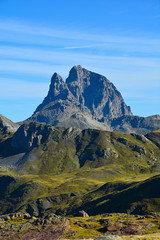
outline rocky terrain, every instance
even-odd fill
[[[25,240],[29,240],[33,239],[38,240],[57,240],[61,238],[64,233],[69,227],[69,221],[62,217],[54,215],[56,214],[51,214],[47,216],[39,218],[32,217],[28,214],[27,213],[23,213],[17,212],[19,213],[13,213],[5,215],[1,215],[0,218],[0,239],[7,240],[7,239],[14,240],[19,240],[17,239]]]
[[[0,239],[7,240],[7,239],[14,240],[29,240],[33,239],[38,240],[53,240],[64,239],[84,239],[107,240],[138,239],[154,239],[159,239],[158,235],[160,231],[159,229],[160,225],[160,219],[159,215],[153,214],[141,216],[142,215],[118,214],[109,214],[99,215],[92,217],[67,217],[58,216],[54,214],[50,214],[46,216],[40,217],[33,217],[26,213],[17,212],[0,216]],[[136,238],[137,235],[141,238]]]
[[[82,129],[95,129],[115,131],[130,133],[138,133],[143,134],[160,128],[160,116],[151,116],[146,118],[137,116],[133,116],[130,107],[126,105],[120,93],[112,83],[105,77],[99,74],[86,70],[79,65],[73,67],[70,71],[65,83],[61,76],[56,73],[53,74],[48,94],[37,108],[32,116],[25,121],[33,121],[50,124],[54,126],[65,127],[74,127]]]

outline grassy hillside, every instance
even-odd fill
[[[49,212],[55,212],[59,214],[72,214],[84,208],[91,215],[108,212],[127,212],[146,213],[155,211],[159,211],[160,203],[160,194],[157,188],[160,180],[159,172],[160,168],[160,150],[156,142],[142,135],[134,134],[124,134],[90,129],[81,131],[76,129],[55,128],[48,125],[34,123],[30,123],[21,126],[14,135],[12,133],[5,137],[1,131],[0,150],[0,202],[1,206],[0,213],[5,213],[19,211],[26,211],[35,216],[46,214]]]

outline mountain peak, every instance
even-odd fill
[[[73,67],[72,67],[69,73],[69,75],[67,79],[66,78],[66,83],[69,84],[71,82],[77,81],[81,83],[81,79],[83,75],[83,71],[84,69],[80,66],[82,65],[78,65]]]
[[[81,65],[76,65],[78,66],[73,66],[70,71],[75,70],[81,72],[79,71],[83,71],[83,69]]]
[[[108,122],[112,119],[122,117],[127,115],[131,116],[132,114],[130,108],[126,106],[126,105],[120,93],[112,83],[105,77],[99,74],[90,71],[84,68],[80,64],[71,68],[69,75],[65,83],[59,74],[54,73],[51,79],[51,82],[48,94],[42,103],[39,105],[32,117],[34,120],[34,114],[36,114],[35,119],[41,122],[46,122],[51,124],[56,125],[60,124],[62,126],[64,125],[68,127],[73,126],[71,127],[82,125],[78,123],[83,121],[83,127],[85,121],[89,127],[94,128],[91,122],[96,120],[95,128],[97,128],[97,124],[108,126]]]
[[[34,113],[38,112],[43,109],[46,105],[52,102],[62,99],[66,99],[70,94],[68,88],[66,84],[63,80],[61,76],[55,72],[52,77],[51,80],[51,82],[47,96],[45,97],[43,101],[37,108]]]
[[[51,97],[50,101],[51,100],[53,99],[51,98],[54,98],[61,93],[61,91],[65,88],[65,84],[61,76],[59,75],[55,72],[52,77],[51,80],[50,89],[49,87],[48,97]]]
[[[51,80],[51,84],[64,82],[61,76],[56,72],[55,72],[52,77]]]

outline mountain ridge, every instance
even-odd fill
[[[68,77],[65,82],[59,74],[54,73],[51,79],[51,82],[48,93],[41,104],[36,109],[31,117],[23,122],[33,121],[50,124],[54,126],[63,127],[76,127],[82,129],[88,129],[86,128],[113,131],[117,131],[127,133],[136,133],[145,134],[150,131],[153,131],[160,128],[160,117],[151,116],[146,118],[133,115],[129,106],[126,105],[121,94],[114,85],[105,77],[97,73],[92,72],[78,65],[73,67],[70,71]]]
[[[0,139],[0,186],[1,196],[0,203],[2,207],[0,213],[20,211],[26,211],[33,215],[37,216],[51,211],[58,214],[71,214],[76,212],[83,208],[92,215],[99,213],[104,213],[109,210],[112,204],[112,211],[118,211],[125,212],[134,205],[136,214],[140,210],[141,213],[145,213],[143,209],[145,203],[145,211],[149,212],[159,208],[160,200],[160,196],[157,187],[157,181],[159,184],[160,158],[160,146],[156,144],[160,138],[159,131],[153,132],[147,136],[136,134],[124,134],[116,132],[112,132],[93,129],[60,128],[49,125],[33,122],[22,124],[15,133]],[[143,180],[148,179],[147,187],[151,184],[154,188],[153,193],[146,188],[143,194],[139,186],[143,186]],[[122,202],[121,209],[114,202]],[[125,197],[127,204],[123,203],[123,194]],[[142,194],[136,199],[137,192]],[[152,176],[158,180],[152,181]],[[143,200],[142,205],[139,201]],[[132,193],[133,198],[129,196]]]

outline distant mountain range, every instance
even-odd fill
[[[111,82],[105,77],[99,74],[86,70],[79,65],[74,67],[70,70],[68,78],[64,82],[61,76],[56,73],[53,74],[48,94],[37,108],[32,116],[24,122],[33,121],[49,124],[60,127],[74,127],[82,129],[87,129],[87,128],[122,132],[129,133],[140,133],[144,134],[148,132],[160,128],[160,116],[158,115],[147,117],[143,117],[133,116],[130,107],[125,104],[121,94]]]

